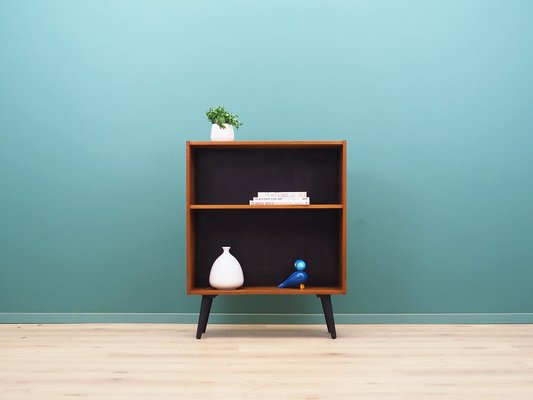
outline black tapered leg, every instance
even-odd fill
[[[331,295],[318,295],[321,301],[324,314],[327,326],[328,331],[331,335],[331,338],[334,339],[336,338],[336,332],[333,312],[331,299]]]
[[[202,333],[204,333],[206,332],[207,322],[209,318],[212,304],[213,303],[213,299],[217,296],[210,296],[212,297],[210,301],[208,302],[207,307],[207,316],[204,326],[203,324],[203,329]]]
[[[210,311],[213,300],[216,296],[212,295],[204,295],[202,297],[199,317],[197,330],[196,337],[197,339],[201,339],[202,334],[205,333],[208,321]]]

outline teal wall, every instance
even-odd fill
[[[339,322],[533,322],[533,1],[294,1],[281,0],[167,1],[0,1],[0,10],[0,322],[105,321],[161,321],[194,322],[200,298],[185,296],[185,140],[208,140],[210,126],[204,114],[209,107],[220,104],[239,114],[245,125],[236,133],[239,140],[349,140],[348,185],[348,295],[333,299]],[[214,322],[319,322],[321,309],[315,297],[220,297],[213,306]]]

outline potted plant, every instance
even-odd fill
[[[234,129],[237,129],[244,124],[238,120],[238,115],[233,114],[225,110],[224,107],[218,106],[219,107],[210,108],[206,113],[208,120],[212,123],[211,134],[211,141],[230,141],[234,140]]]

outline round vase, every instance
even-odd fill
[[[209,277],[209,282],[211,286],[217,289],[236,289],[243,285],[244,281],[244,276],[243,271],[239,262],[229,251],[230,247],[222,247],[223,252],[215,261],[212,266]]]
[[[224,124],[225,128],[221,128],[218,124],[213,124],[211,130],[211,141],[234,141],[234,128],[233,126],[228,124]]]

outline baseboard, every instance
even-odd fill
[[[533,313],[439,313],[435,314],[335,314],[335,320],[337,324],[533,324]],[[194,313],[0,313],[0,323],[28,324],[43,323],[166,323],[197,324],[198,314]],[[208,323],[223,324],[324,324],[324,316],[320,314],[262,314],[240,313],[212,313]]]

